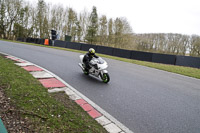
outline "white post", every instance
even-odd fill
[[[52,46],[54,46],[54,40],[52,40]]]

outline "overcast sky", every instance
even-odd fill
[[[55,4],[61,4],[65,7],[71,7],[78,13],[86,9],[90,12],[92,11],[92,7],[96,5],[97,9],[98,15],[105,15],[109,18],[126,17],[132,27],[133,31],[136,33],[178,33],[190,35],[195,34],[200,35],[200,0],[45,0],[45,2]],[[37,2],[37,0],[28,0],[33,1]]]

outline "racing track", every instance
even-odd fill
[[[78,65],[80,52],[78,53],[60,50],[29,45],[0,41],[0,52],[7,53],[37,64],[56,74],[80,92],[98,105],[135,133],[190,133],[199,133],[200,129],[200,80],[151,68],[110,59],[105,59],[108,63],[109,66],[108,71],[112,80],[107,84],[103,83],[100,79],[93,78],[89,76],[84,75]]]

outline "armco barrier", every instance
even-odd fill
[[[104,46],[97,46],[97,48],[96,52],[99,53],[109,55],[113,55],[113,48]]]
[[[55,40],[54,42],[54,46],[61,47],[65,48],[66,46],[66,42],[65,41]]]
[[[34,42],[35,43],[36,43],[38,39],[37,38],[33,38]]]
[[[33,43],[34,43],[34,38],[30,38],[30,42]]]
[[[34,43],[38,44],[39,40],[39,38],[36,38]]]
[[[41,39],[37,39],[39,40],[35,43],[40,44],[41,43]]]
[[[91,48],[94,48],[96,52],[97,45],[96,47],[96,45],[86,44],[81,44],[82,46],[81,45],[81,50],[86,51],[87,51]]]
[[[81,49],[81,45],[83,44],[80,43],[70,42],[66,42],[66,48],[74,49],[79,50]]]
[[[26,38],[26,42],[29,42],[30,38]]]
[[[152,60],[152,62],[159,63],[168,64],[175,65],[176,60],[176,56],[175,55],[171,55],[163,54],[153,53]]]
[[[41,39],[40,42],[41,45],[45,45],[44,44],[45,39]]]
[[[52,46],[52,41],[53,40],[49,39],[49,46]]]
[[[30,42],[30,39],[32,38],[28,38],[27,37],[26,42]]]
[[[198,57],[183,56],[176,56],[176,61],[175,65],[185,66],[189,67],[200,68],[200,58]]]
[[[138,51],[132,51],[131,54],[131,59],[139,60],[152,62],[152,57],[153,53],[144,52]]]
[[[23,38],[22,42],[26,42],[27,38]]]
[[[26,42],[26,38],[19,38],[21,37],[17,38],[17,41]]]
[[[19,41],[23,41],[23,38],[18,37],[16,40]]]
[[[124,58],[129,58],[130,60],[131,55],[131,51],[129,50],[120,49],[116,48],[113,48],[113,54],[111,55]]]

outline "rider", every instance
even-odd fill
[[[88,71],[90,71],[88,70],[92,68],[89,66],[93,64],[90,64],[90,62],[93,57],[98,58],[100,58],[95,54],[95,50],[92,48],[90,48],[88,52],[89,53],[86,53],[83,59],[83,63],[84,63],[86,67],[85,70]],[[94,67],[95,67],[95,66],[94,65]]]

